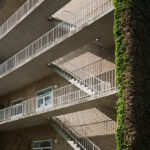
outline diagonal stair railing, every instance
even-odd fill
[[[72,64],[72,63],[68,61],[69,62],[65,62],[64,65],[62,64],[53,63],[54,65],[58,67],[63,71],[64,71],[69,74],[71,75],[79,81],[80,83],[85,85],[92,89],[95,93],[99,93],[100,92],[102,88],[108,88],[110,86],[111,82],[110,83],[108,79],[105,79],[105,81],[102,77],[98,77],[98,76],[91,73],[89,69],[87,72],[86,68],[92,64],[89,64],[89,65],[82,67],[77,66],[79,65]],[[96,61],[94,65],[100,64],[103,61]],[[97,88],[97,86],[94,86],[96,85],[100,86],[101,84],[101,88]],[[100,67],[99,69],[101,69]],[[101,66],[102,68],[102,65]]]
[[[81,134],[78,130],[74,128],[70,122],[66,119],[64,118],[60,119],[56,117],[52,117],[52,118],[60,127],[62,129],[78,144],[83,150],[100,150],[100,148],[93,143],[89,138],[84,135]]]

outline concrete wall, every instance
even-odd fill
[[[116,124],[116,110],[108,107],[102,108],[97,107],[97,108],[90,109],[76,112],[75,113],[71,113],[66,115],[58,116],[63,122],[64,120],[64,118],[69,121],[72,125],[72,127],[76,129],[77,131],[83,135],[87,136],[92,141],[102,150],[115,150],[116,148],[115,136]]]
[[[77,68],[82,68],[86,71],[91,73],[92,74],[96,75],[111,69],[115,67],[115,60],[114,47],[113,47],[110,49],[106,49],[97,44],[93,43],[91,43],[89,44],[84,46],[77,50],[72,52],[65,56],[55,61],[55,64],[61,67],[67,68],[67,70],[69,66],[70,70],[71,71],[77,70]],[[73,67],[68,63],[70,63],[76,66],[73,70]]]
[[[20,90],[5,96],[0,98],[0,104],[2,104],[6,107],[10,106],[10,102],[16,99],[23,98],[23,100],[27,100],[36,96],[36,92],[45,88],[52,86],[53,89],[55,84],[56,86],[57,84],[57,88],[59,88],[69,84],[69,82],[61,77],[55,73],[54,73],[48,77],[45,78],[29,85]]]
[[[52,144],[53,150],[72,150],[72,149],[68,143],[49,125],[51,124],[44,124],[46,125],[37,126],[29,128],[25,128],[25,129],[11,131],[0,133],[0,149],[3,150],[32,150],[32,145],[33,141],[44,140],[52,139]],[[55,141],[57,140],[58,142],[56,143]]]
[[[80,11],[82,11],[83,8],[91,2],[91,0],[71,0],[71,1],[55,13],[53,16],[54,17],[61,19],[62,19],[67,22],[68,22],[68,17],[69,19],[70,14],[74,14]],[[62,16],[62,11],[63,13],[63,19]]]

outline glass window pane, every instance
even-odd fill
[[[52,146],[52,141],[50,140],[46,140],[44,141],[37,141],[33,142],[33,149],[36,150],[40,149],[41,150],[51,150]]]
[[[51,141],[42,141],[40,144],[41,147],[51,147]]]
[[[44,101],[43,103],[43,98],[39,98],[41,99],[38,99],[38,108],[43,107]]]
[[[18,106],[18,113],[21,114],[22,112],[22,105]]]
[[[47,96],[45,98],[45,106],[52,104],[51,103],[51,95]]]
[[[39,148],[40,146],[40,142],[33,142],[33,148]]]

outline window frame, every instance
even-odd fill
[[[23,113],[23,98],[19,98],[17,99],[16,99],[10,102],[11,112],[11,118],[17,117],[22,115]],[[14,115],[12,114],[12,110],[20,107],[21,105],[21,108],[22,112],[18,114]],[[13,104],[14,102],[18,102],[16,101],[21,101],[19,103]],[[19,106],[16,105],[20,104],[19,105]]]
[[[45,108],[54,106],[53,105],[53,87],[51,86],[40,90],[36,92],[36,110],[39,110]],[[51,102],[52,103],[46,106],[45,103],[45,99],[47,96],[51,96],[51,100],[50,98]],[[44,102],[42,107],[38,107],[38,102],[40,98],[42,98]],[[50,89],[52,90],[49,92],[43,93],[45,94],[38,95],[38,93],[43,91],[46,90],[47,90]],[[49,93],[49,94],[48,95],[48,93]]]
[[[16,102],[20,100],[21,100],[20,104],[21,103],[23,102],[23,98],[20,98],[16,99],[10,102],[10,104],[11,106],[16,105],[18,104],[13,104],[11,103]]]
[[[46,148],[48,148],[52,150],[53,146],[52,145],[52,139],[47,139],[49,140],[41,140],[33,141],[32,144],[32,149],[34,150],[38,150],[38,149],[42,150]],[[46,141],[50,141],[51,143],[51,147],[44,147],[34,148],[34,142],[45,142]]]

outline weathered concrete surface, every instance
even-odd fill
[[[0,79],[0,96],[4,95],[17,90],[25,86],[49,75],[53,71],[48,67],[48,63],[49,63],[71,52],[84,45],[93,41],[97,38],[99,38],[102,45],[107,48],[112,47],[114,46],[113,33],[113,8],[100,15],[98,20],[93,23],[90,24],[90,22],[71,34],[60,41],[57,42],[53,45],[48,46],[50,47],[45,48],[45,52],[37,56],[33,59],[27,63],[10,73]]]
[[[1,150],[33,150],[33,141],[43,140],[47,140],[51,139],[52,141],[52,146],[54,150],[73,150],[71,146],[59,135],[51,125],[51,124],[46,123],[48,124],[38,126],[30,127],[32,128],[27,128],[19,130],[10,131],[6,132],[2,132],[0,135],[0,137],[3,137],[0,140],[0,146]],[[57,142],[54,141],[57,140]]]
[[[12,56],[32,42],[55,26],[52,21],[48,20],[49,17],[62,7],[68,2],[71,0],[50,0],[46,0],[32,12],[22,21],[7,34],[0,40],[0,63]],[[4,3],[3,5],[8,5]]]
[[[40,112],[34,112],[34,113],[23,116],[20,116],[20,118],[13,119],[15,120],[10,120],[4,121],[0,123],[0,131],[4,131],[9,130],[16,129],[33,126],[36,125],[43,124],[47,122],[47,118],[51,117],[56,116],[62,115],[87,109],[94,108],[95,106],[100,107],[111,107],[113,110],[115,106],[117,99],[118,99],[116,95],[115,95],[117,91],[113,91],[109,93],[105,93],[103,96],[95,96],[87,98],[86,99],[85,101],[81,101],[80,103],[73,102],[67,103],[57,107],[46,109],[48,110],[43,110]]]
[[[116,143],[115,134],[109,134],[109,135],[95,136],[89,138],[91,139],[89,140],[94,141],[95,144],[99,147],[100,147],[101,150],[116,150]]]

